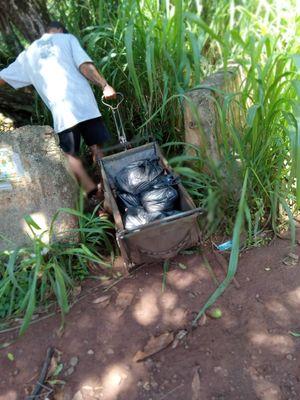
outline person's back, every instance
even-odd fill
[[[81,47],[77,39],[72,34],[58,33],[46,33],[39,39],[35,41],[23,52],[19,56],[15,63],[15,68],[11,70],[11,74],[19,79],[9,83],[16,88],[32,84],[53,114],[54,126],[55,131],[59,132],[82,121],[99,116],[100,114],[91,88],[86,78],[80,73],[79,68],[81,64],[92,61]]]
[[[104,98],[109,99],[116,97],[116,92],[99,73],[90,58],[80,44],[76,37],[68,33],[61,23],[53,20],[47,28],[47,33],[35,41],[17,57],[15,61],[0,71],[0,86],[7,83],[16,89],[26,86],[33,85],[52,114],[55,131],[58,135],[60,146],[64,152],[75,175],[86,191],[89,199],[99,201],[102,195],[101,190],[88,175],[78,157],[81,138],[85,141],[86,145],[90,147],[94,162],[102,156],[102,145],[109,138],[109,134],[104,124],[92,90],[88,80],[102,88]]]

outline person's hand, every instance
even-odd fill
[[[103,90],[103,95],[106,100],[113,99],[117,98],[116,97],[116,91],[111,86],[107,84],[107,86],[106,84]]]

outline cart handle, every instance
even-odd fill
[[[124,95],[122,93],[118,92],[116,94],[117,98],[119,95],[120,99],[119,102],[114,106],[104,101],[104,94],[101,98],[102,103],[108,107],[111,110],[113,117],[117,133],[119,142],[120,143],[124,146],[125,150],[127,150],[128,146],[127,138],[125,132],[122,119],[120,114],[119,107],[121,103],[122,103],[124,99]]]
[[[113,105],[108,103],[104,101],[105,97],[106,96],[102,95],[101,100],[102,103],[109,108],[114,111],[118,109],[120,105],[123,101],[124,100],[124,96],[121,92],[117,92],[116,95],[117,99],[119,95],[120,99],[118,103],[114,106]]]

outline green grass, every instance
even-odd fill
[[[203,223],[206,239],[215,233],[224,233],[234,240],[227,277],[200,312],[198,316],[223,292],[235,273],[237,266],[241,235],[246,236],[248,245],[257,243],[260,233],[266,229],[277,233],[286,216],[289,220],[293,242],[296,236],[293,216],[300,204],[300,141],[299,137],[300,111],[300,59],[299,54],[300,20],[295,1],[230,0],[212,1],[184,0],[180,1],[126,0],[107,2],[100,0],[64,1],[48,0],[50,15],[66,22],[68,29],[80,38],[102,73],[111,84],[125,95],[123,114],[126,132],[130,138],[137,136],[146,141],[151,136],[164,145],[172,166],[182,177],[183,182],[197,204],[207,212]],[[238,93],[219,93],[219,101],[214,102],[220,125],[217,143],[218,162],[213,160],[207,148],[195,149],[195,156],[191,157],[184,142],[183,108],[187,90],[198,88],[204,78],[220,68],[227,69],[234,62],[241,70],[242,81]],[[61,257],[86,259],[89,250],[95,255],[97,234],[86,218],[82,217],[81,233],[88,246],[65,250]],[[36,288],[40,285],[39,274],[32,266],[32,262],[27,260],[31,286]],[[62,280],[52,265],[49,271],[49,280],[55,293],[60,293],[55,282]],[[37,116],[42,122],[47,120],[47,115],[37,102]],[[234,103],[240,113],[240,122],[230,117]],[[111,130],[115,134],[113,124],[107,110],[103,108],[103,113]],[[28,296],[23,310],[29,307],[29,312],[37,299]],[[44,259],[36,257],[37,271],[44,269]],[[102,243],[111,253],[110,241],[104,233]],[[19,291],[10,272],[9,288]],[[10,255],[10,262],[13,266],[20,255]],[[95,93],[100,105],[101,91],[95,88]],[[62,310],[67,304],[61,299],[60,303]],[[66,289],[70,284],[64,279]],[[15,307],[12,301],[11,312]],[[33,252],[39,252],[39,246]]]
[[[85,214],[81,211],[69,209],[61,209],[54,218],[53,223],[59,212],[67,212],[77,216],[79,223],[78,229],[69,232],[79,234],[79,240],[71,243],[52,242],[48,245],[43,239],[43,233],[33,219],[27,215],[25,220],[33,235],[31,245],[11,251],[3,251],[0,255],[0,316],[4,324],[17,316],[23,318],[20,334],[25,332],[35,311],[46,311],[48,307],[57,304],[61,312],[62,318],[69,311],[72,289],[83,279],[90,275],[88,262],[95,262],[110,271],[114,254],[113,224],[105,218],[99,218],[96,211],[92,214]]]

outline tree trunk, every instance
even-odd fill
[[[1,38],[6,44],[11,53],[16,56],[24,49],[16,33],[20,33],[27,41],[31,42],[39,38],[45,31],[50,19],[48,13],[46,5],[46,0],[0,0],[0,26]],[[34,93],[28,89],[15,91],[9,88],[0,88],[0,111],[9,116],[16,122],[16,125],[20,125],[29,120],[34,111]]]
[[[45,28],[49,22],[50,19],[48,13],[45,0],[0,0],[0,6],[1,12],[7,22],[12,24],[19,30],[26,40],[30,42],[34,41],[38,38],[45,32]],[[1,24],[1,29],[2,28],[3,24]]]
[[[15,90],[6,86],[0,89],[0,112],[3,112],[4,115],[8,116],[14,120],[16,126],[25,125],[23,124],[28,122],[34,111],[34,93],[30,88]]]
[[[2,14],[0,14],[0,30],[3,39],[8,48],[8,50],[12,55],[17,56],[24,48],[21,43],[14,31],[11,22]]]

